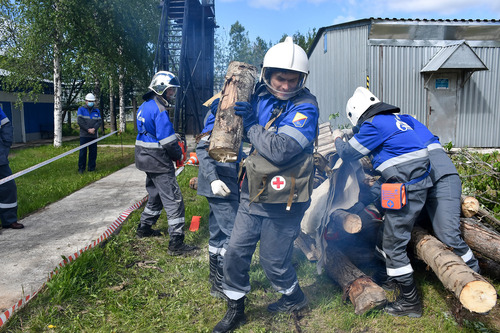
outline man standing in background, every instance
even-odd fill
[[[92,93],[88,93],[85,97],[85,105],[80,107],[78,110],[77,115],[78,124],[80,128],[80,145],[83,145],[98,138],[98,130],[102,123],[101,115],[99,110],[94,105],[96,98]],[[88,146],[88,172],[95,171],[97,154],[97,143],[94,143]],[[85,170],[87,163],[87,147],[80,148],[78,166],[78,171],[81,175]]]

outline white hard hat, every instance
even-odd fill
[[[264,57],[260,80],[264,82],[273,94],[279,93],[281,95],[285,95],[285,99],[289,99],[295,95],[304,87],[309,71],[309,64],[306,52],[299,46],[293,43],[293,39],[290,37],[286,37],[285,41],[275,45],[269,49]],[[275,90],[270,83],[270,77],[273,72],[280,69],[288,71],[292,71],[300,73],[299,82],[296,89],[285,93]]]
[[[166,89],[171,87],[175,88],[179,88],[180,86],[179,82],[175,75],[170,72],[166,71],[159,71],[154,75],[150,84],[148,88],[156,93],[156,94],[161,95],[165,92]]]
[[[94,102],[96,99],[94,95],[95,94],[89,93],[87,95],[86,93],[85,100],[87,101]]]
[[[367,89],[363,87],[358,87],[355,91],[353,95],[348,101],[346,107],[346,113],[348,118],[355,127],[359,119],[365,112],[370,106],[380,102],[380,100],[375,96]]]

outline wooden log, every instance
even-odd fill
[[[344,210],[339,210],[334,211],[334,212],[330,217],[330,222],[327,228],[340,229],[350,234],[354,234],[360,232],[362,228],[362,220],[358,215],[350,213]]]
[[[480,223],[474,218],[460,218],[461,223],[460,228],[465,241],[471,249],[478,252],[483,256],[488,258],[500,264],[500,235],[493,231],[489,230]]]
[[[500,220],[499,220],[492,215],[489,211],[481,207],[480,208],[479,201],[477,204],[478,206],[476,214],[473,216],[476,216],[482,221],[486,222],[491,225],[495,227],[500,227]],[[468,197],[462,194],[461,199],[462,204],[466,199],[467,198],[472,198],[477,201],[476,199],[472,197]],[[464,213],[462,211],[462,214],[466,217]]]
[[[385,305],[387,301],[386,295],[383,289],[375,283],[361,271],[337,248],[333,245],[329,244],[326,250],[327,258],[325,268],[327,275],[337,282],[343,290],[345,301],[348,297],[355,308],[355,313],[359,315],[363,314],[372,309],[381,307]]]
[[[486,257],[483,257],[482,254],[478,253],[479,252],[474,252],[474,254],[478,261],[481,272],[482,275],[486,275],[489,277],[498,281],[500,281],[500,264]]]
[[[479,210],[479,203],[477,199],[473,197],[469,196],[462,196],[462,202],[461,209],[463,216],[468,218],[473,216],[477,214]]]
[[[243,132],[242,117],[235,115],[234,110],[235,102],[240,101],[249,101],[251,97],[257,76],[257,68],[251,65],[241,62],[234,61],[229,64],[216,115],[208,152],[214,160],[222,162],[235,162],[238,156]]]
[[[485,313],[491,310],[496,304],[497,296],[495,288],[479,274],[476,273],[466,265],[464,261],[450,250],[442,243],[423,229],[419,227],[415,227],[412,233],[412,241],[416,255],[430,266],[443,285],[454,294],[464,307],[473,312],[480,313]]]
[[[302,232],[301,232],[297,238],[294,243],[306,256],[309,261],[316,261],[320,258],[320,254],[317,248],[316,249],[316,244],[315,240],[308,235]]]

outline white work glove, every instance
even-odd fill
[[[219,180],[215,180],[211,182],[211,189],[213,193],[213,194],[224,197],[228,196],[231,192],[227,186],[223,181]]]
[[[339,129],[335,129],[332,134],[332,136],[334,140],[334,141],[338,138],[343,139],[344,137],[344,133],[343,131]]]
[[[347,140],[349,140],[354,136],[354,132],[352,128],[348,128],[350,129],[345,129],[343,130],[344,134],[344,138]]]

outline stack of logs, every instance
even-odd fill
[[[357,216],[344,210],[335,210],[328,219],[329,225],[321,235],[308,234],[303,222],[303,231],[295,243],[304,253],[309,260],[316,261],[325,255],[324,268],[328,276],[337,282],[343,290],[345,299],[349,299],[354,306],[356,314],[362,314],[372,309],[382,307],[387,301],[385,291],[362,271],[370,271],[374,267],[369,265],[377,261],[374,257],[374,249],[377,231],[382,223],[380,216],[376,216],[373,210],[366,209]],[[496,305],[497,295],[493,286],[484,278],[470,269],[462,259],[424,229],[415,226],[410,244],[415,255],[429,266],[447,289],[452,292],[465,308],[476,313],[486,313]],[[500,228],[500,222],[485,210],[480,208],[478,201],[471,197],[463,197],[461,227],[463,237],[478,259],[482,271],[495,278],[500,277],[500,234],[480,222],[485,221]],[[310,209],[315,209],[314,190]],[[326,248],[320,243],[327,243]],[[324,205],[320,209],[324,211]]]

